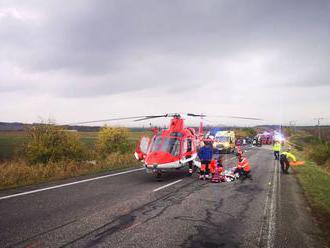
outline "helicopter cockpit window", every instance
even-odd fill
[[[180,140],[179,140],[175,138],[165,138],[164,141],[163,145],[161,150],[169,153],[173,156],[178,156],[180,153]]]
[[[169,135],[171,136],[176,137],[183,137],[183,133],[179,132],[173,132]]]
[[[154,152],[157,151],[161,149],[162,143],[163,140],[161,136],[156,136],[153,140],[150,150],[150,152]]]
[[[171,154],[173,156],[178,156],[180,153],[180,140],[176,138],[171,138],[158,136],[158,137],[155,138],[152,145],[151,146],[150,152],[154,152],[158,151],[167,152]]]

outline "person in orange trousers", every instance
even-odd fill
[[[250,165],[246,156],[245,158],[242,153],[237,153],[238,163],[237,167],[234,172],[235,173],[239,173],[240,177],[244,178],[243,179],[247,178],[251,178],[251,173],[250,175],[251,169]]]

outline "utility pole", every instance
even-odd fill
[[[293,129],[293,132],[296,132],[296,121],[291,121],[290,120],[289,125],[292,131]]]
[[[314,118],[314,120],[317,120],[318,132],[319,139],[321,140],[321,128],[320,126],[321,122],[320,124],[321,120],[325,119],[322,117],[318,117],[320,118]]]

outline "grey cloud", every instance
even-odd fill
[[[17,8],[39,11],[43,17],[40,22],[32,20],[28,22],[8,18],[0,20],[1,54],[0,60],[7,60],[21,67],[28,73],[40,74],[43,80],[49,80],[50,89],[54,90],[55,94],[72,97],[105,95],[151,88],[166,88],[172,93],[178,89],[191,88],[197,89],[205,82],[212,79],[220,87],[226,84],[227,73],[223,68],[227,61],[247,52],[274,51],[280,55],[266,68],[273,77],[273,82],[267,83],[290,84],[296,87],[312,86],[307,82],[318,82],[327,85],[329,76],[330,52],[329,45],[330,41],[329,28],[330,18],[328,1],[219,1],[215,0],[205,1],[125,1],[75,1],[65,2],[51,1],[47,4],[43,1],[32,1],[28,4],[18,5],[20,1],[16,1]],[[212,78],[209,71],[201,72],[214,59],[219,60],[219,73]],[[253,81],[248,75],[242,75],[242,80]],[[55,73],[57,80],[50,80]],[[16,5],[11,1],[7,1],[8,5]]]

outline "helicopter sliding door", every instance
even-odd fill
[[[145,136],[143,136],[140,140],[134,154],[137,160],[144,160],[147,154],[150,144],[150,138]]]

